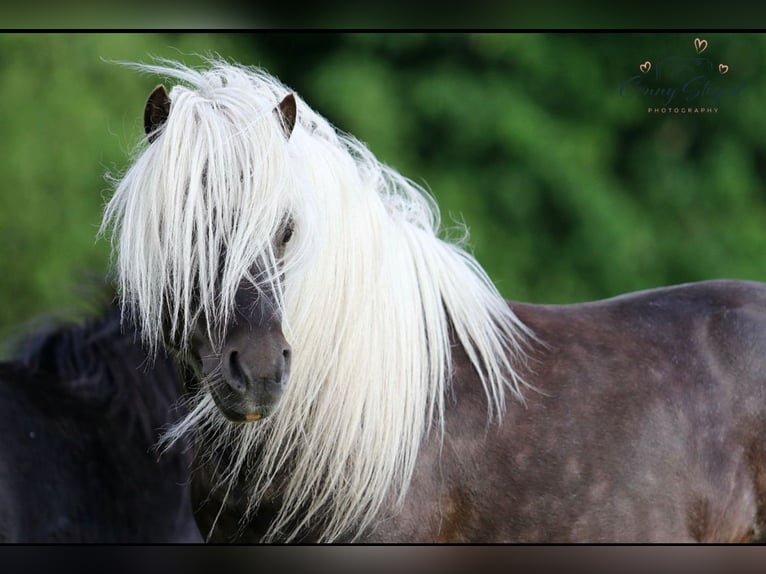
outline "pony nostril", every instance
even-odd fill
[[[247,387],[245,374],[240,363],[239,354],[237,351],[233,351],[229,354],[228,365],[228,377],[225,377],[226,381],[232,389],[239,393],[244,393]]]
[[[291,351],[289,349],[285,349],[282,354],[284,361],[287,364],[289,364],[290,359],[291,355]]]

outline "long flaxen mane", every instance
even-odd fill
[[[422,439],[431,431],[444,432],[445,395],[452,377],[451,336],[464,347],[488,397],[488,417],[499,419],[504,411],[507,392],[520,398],[524,384],[514,367],[528,333],[472,256],[458,243],[440,238],[440,216],[434,201],[424,189],[378,161],[360,141],[338,131],[297,96],[297,124],[288,140],[273,110],[290,90],[263,71],[212,60],[201,70],[165,60],[136,67],[179,82],[170,91],[170,115],[152,143],[142,143],[132,166],[116,184],[116,190],[106,209],[103,229],[111,228],[123,306],[137,321],[148,344],[156,347],[168,330],[185,344],[202,312],[212,341],[218,341],[234,309],[234,295],[244,279],[261,289],[266,282],[278,290],[285,335],[294,352],[290,378],[279,407],[271,417],[246,425],[231,423],[218,413],[209,393],[202,393],[187,419],[172,432],[171,438],[192,430],[207,438],[211,453],[224,446],[236,452],[231,466],[220,473],[222,489],[246,473],[252,511],[266,494],[280,493],[282,506],[265,539],[293,540],[310,530],[325,540],[359,536],[385,512],[394,512],[405,497]],[[288,216],[296,229],[282,260],[277,263],[271,241]],[[249,271],[257,261],[274,272],[254,278]]]

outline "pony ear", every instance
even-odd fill
[[[158,85],[151,93],[148,98],[145,106],[144,115],[144,124],[145,132],[150,143],[156,139],[157,135],[156,131],[164,124],[168,117],[171,103],[168,92],[163,85]]]
[[[282,126],[286,139],[289,139],[295,125],[297,116],[296,103],[294,94],[290,93],[282,100],[274,110]]]

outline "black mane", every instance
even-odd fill
[[[107,412],[108,416],[123,418],[120,422],[130,424],[130,433],[137,424],[148,445],[157,441],[157,430],[173,423],[183,414],[178,401],[181,389],[174,361],[170,357],[161,355],[153,357],[143,348],[134,329],[121,323],[120,309],[113,303],[101,316],[93,316],[81,323],[58,323],[24,337],[15,347],[15,361],[0,368],[22,370],[32,379],[26,391],[39,393],[44,402],[66,401],[68,406],[85,412],[90,411]]]
[[[55,542],[139,543],[196,542],[202,541],[191,510],[190,487],[193,452],[182,440],[161,454],[155,448],[163,430],[186,414],[181,401],[181,384],[173,360],[165,355],[154,358],[141,346],[133,329],[121,327],[119,308],[113,305],[102,314],[78,324],[56,324],[30,334],[15,345],[14,360],[0,364],[0,542],[44,543]]]

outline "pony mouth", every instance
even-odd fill
[[[259,421],[271,415],[274,410],[274,405],[261,405],[255,406],[247,404],[247,401],[234,400],[230,397],[222,396],[215,388],[211,388],[210,392],[214,402],[220,413],[227,419],[232,422],[239,423],[251,423]]]
[[[222,405],[215,401],[218,409],[227,420],[237,423],[253,423],[261,420],[269,416],[272,411],[272,407],[260,407],[256,410],[252,411],[245,411],[227,406]]]

